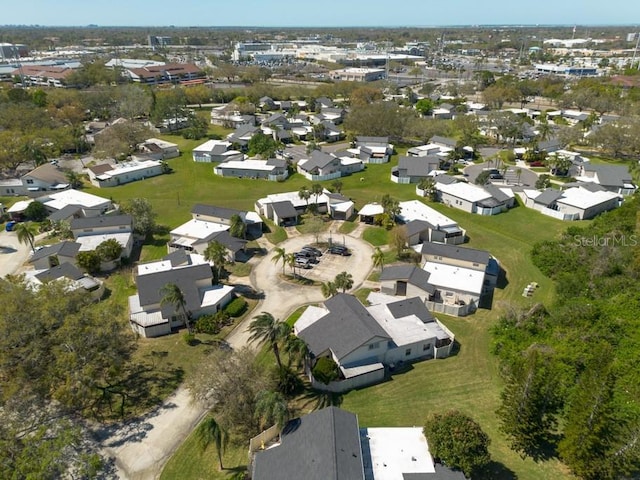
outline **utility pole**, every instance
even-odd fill
[[[636,59],[637,53],[640,43],[640,32],[639,32],[635,34],[637,38],[631,63],[631,69],[633,69]],[[637,68],[638,69],[640,70],[640,62]]]

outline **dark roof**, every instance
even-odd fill
[[[563,196],[562,191],[550,188],[547,188],[538,196],[534,200],[534,202],[542,205],[547,206],[551,204]]]
[[[271,166],[273,166],[277,168],[284,168],[287,166],[287,162],[285,159],[281,159],[271,158],[266,161],[266,165]]]
[[[170,261],[173,268],[174,267],[189,263],[189,257],[184,249],[177,249],[162,258],[165,261]]]
[[[455,183],[458,183],[458,180],[455,178],[446,174],[440,174],[436,176],[435,175],[434,179],[436,183],[444,184],[447,185]]]
[[[264,120],[262,122],[263,125],[275,124],[284,125],[288,124],[288,120],[287,120],[286,116],[281,113],[274,113]]]
[[[424,323],[434,322],[436,320],[429,311],[422,300],[418,297],[414,297],[396,301],[398,302],[388,303],[387,306],[388,310],[392,313],[393,317],[397,319],[406,317],[412,315],[414,315]]]
[[[297,212],[291,201],[285,200],[287,201],[276,202],[272,203],[272,207],[279,219],[296,217],[299,216]]]
[[[317,97],[315,103],[318,104],[328,107],[333,107],[334,104],[332,100],[327,97]]]
[[[355,415],[335,407],[328,407],[288,422],[281,435],[281,444],[256,454],[253,465],[252,479],[257,480],[364,480],[364,474],[358,422]]]
[[[249,133],[253,134],[257,132],[259,128],[255,126],[248,124],[244,124],[239,126],[238,126],[234,132],[233,131],[232,137],[240,137],[244,136]]]
[[[538,145],[538,151],[547,151],[558,150],[562,148],[563,144],[559,139],[555,138],[554,139],[550,139],[546,141],[539,142]]]
[[[202,215],[230,220],[233,215],[239,215],[242,217],[243,212],[234,209],[203,204],[195,204],[191,210],[191,214]]]
[[[80,205],[70,204],[72,205],[67,205],[61,209],[56,211],[49,215],[48,220],[53,221],[66,220],[78,213],[82,208]]]
[[[245,248],[247,241],[239,238],[234,237],[227,231],[221,231],[211,238],[209,241],[216,241],[222,244],[225,248],[234,253],[235,253]]]
[[[56,166],[50,163],[46,163],[39,166],[29,172],[23,176],[23,178],[28,176],[50,184],[64,184],[68,183],[65,173]]]
[[[311,171],[316,168],[322,169],[328,165],[332,162],[336,160],[336,157],[320,151],[314,150],[311,154],[311,156],[308,161],[299,166],[306,171]]]
[[[410,156],[403,156],[399,158],[397,167],[398,171],[405,170],[407,176],[414,177],[425,177],[432,171],[438,169],[440,161],[439,157],[431,156],[416,157]]]
[[[506,202],[511,198],[498,187],[492,184],[488,184],[483,186],[484,189],[496,200],[501,203]]]
[[[95,165],[93,166],[87,168],[96,175],[99,175],[111,170],[114,168],[111,164],[106,163],[104,164]]]
[[[81,246],[80,244],[75,242],[69,241],[64,241],[48,247],[45,247],[35,252],[29,261],[32,263],[40,259],[55,255],[70,257],[75,257],[79,250]]]
[[[434,226],[428,222],[423,220],[413,220],[404,225],[408,238],[416,234],[421,233],[431,228],[434,228]]]
[[[435,136],[431,137],[430,142],[431,143],[439,144],[454,148],[456,146],[458,142],[454,139],[446,137],[439,136]]]
[[[325,301],[324,305],[328,309],[329,313],[301,331],[299,335],[308,345],[311,352],[317,355],[321,354],[330,348],[339,361],[359,347],[366,344],[375,337],[390,338],[388,334],[359,301],[354,296],[346,294],[339,294]]]
[[[409,283],[431,294],[435,293],[435,287],[429,283],[429,273],[424,270],[413,265],[403,265],[393,265],[384,267],[380,275],[380,281],[391,280],[405,280]]]
[[[59,278],[67,278],[71,280],[77,280],[84,277],[84,274],[76,267],[72,264],[66,262],[54,267],[53,267],[38,274],[34,276],[42,282],[45,282],[55,280]]]
[[[460,247],[455,245],[444,244],[431,242],[423,242],[421,252],[424,255],[433,255],[465,261],[487,265],[491,257],[488,251]]]
[[[628,184],[633,183],[631,174],[630,174],[627,166],[617,165],[600,165],[589,163],[584,163],[584,171],[595,172],[597,175],[599,184],[604,186],[617,187],[623,187],[626,182]]]
[[[181,290],[184,296],[186,304],[186,309],[191,311],[198,310],[201,305],[200,293],[196,283],[200,280],[205,280],[212,281],[212,270],[209,263],[187,266],[170,270],[155,272],[136,276],[136,282],[138,289],[138,294],[141,306],[151,305],[160,303],[163,297],[161,290],[168,284],[176,284]],[[166,318],[174,314],[177,311],[175,305],[169,304],[161,305],[162,316]],[[137,267],[144,269],[144,264]]]
[[[86,229],[91,228],[110,227],[123,225],[132,226],[132,217],[129,215],[113,215],[111,216],[106,216],[88,217],[72,219],[70,225],[72,230]]]

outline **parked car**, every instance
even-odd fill
[[[311,269],[312,265],[310,259],[307,258],[297,257],[295,261],[295,266],[299,268],[307,269]]]
[[[307,260],[311,263],[317,263],[319,262],[315,255],[313,253],[305,251],[301,251],[299,252],[295,252],[294,255],[296,259],[303,259]]]
[[[316,256],[322,256],[322,252],[318,249],[314,247],[306,245],[302,247],[301,251],[306,251],[310,252]]]
[[[347,256],[351,255],[351,253],[347,247],[345,246],[338,245],[334,245],[329,248],[329,252],[332,254],[338,255]]]
[[[494,180],[503,179],[503,178],[502,174],[498,173],[492,173],[489,175],[489,179]]]
[[[8,221],[5,226],[5,230],[8,232],[10,232],[14,230],[15,226],[18,222],[14,221]]]

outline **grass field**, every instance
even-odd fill
[[[499,260],[507,275],[494,295],[493,310],[481,310],[469,318],[441,318],[455,334],[460,347],[458,354],[450,359],[418,363],[409,371],[386,383],[344,395],[342,407],[358,414],[362,426],[420,425],[429,413],[451,408],[457,408],[472,415],[489,434],[492,440],[491,452],[496,462],[494,478],[544,479],[567,478],[561,465],[554,461],[539,463],[524,461],[510,450],[499,430],[495,411],[498,405],[501,386],[496,359],[491,356],[489,328],[494,324],[502,307],[508,302],[525,307],[537,302],[551,303],[555,294],[553,283],[539,272],[530,261],[529,251],[535,242],[553,238],[566,229],[567,224],[520,206],[500,215],[489,217],[470,214],[439,204],[429,205],[457,221],[467,232],[469,243],[465,246],[487,250]],[[189,219],[191,207],[197,202],[242,209],[253,209],[254,200],[271,193],[297,190],[309,182],[299,175],[294,175],[283,184],[258,180],[223,178],[213,175],[212,164],[193,163],[189,150],[199,143],[169,136],[164,138],[179,143],[184,153],[178,158],[169,161],[174,173],[107,190],[88,188],[91,193],[112,196],[116,202],[136,197],[146,197],[160,214],[159,222],[173,228]],[[399,200],[417,199],[413,185],[397,185],[389,180],[390,169],[397,161],[395,156],[388,165],[367,165],[366,170],[342,179],[342,193],[352,199],[358,208],[367,202],[379,201],[385,193]],[[169,462],[162,475],[163,479],[225,479],[231,471],[219,472],[213,451],[202,453],[194,446],[191,436]],[[206,353],[207,344],[186,348],[181,337],[173,336],[140,343],[139,355],[148,357],[152,351],[167,352],[166,361],[183,369],[186,376],[197,364],[197,355]],[[246,464],[246,444],[240,443],[225,455],[225,464],[230,467]],[[372,228],[365,231],[365,238],[375,245],[386,244],[387,231]],[[159,237],[152,245],[145,246],[142,258],[156,258],[162,251],[164,238]],[[541,285],[532,298],[521,297],[522,288],[531,282]],[[274,227],[268,238],[275,243],[286,239],[286,231]],[[355,228],[354,224],[346,224],[345,229]]]

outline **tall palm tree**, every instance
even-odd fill
[[[32,222],[25,222],[23,223],[19,223],[15,225],[14,230],[16,232],[18,240],[21,244],[29,245],[35,254],[35,249],[34,244],[35,236],[39,233],[39,229],[38,225]]]
[[[294,253],[290,253],[286,254],[285,259],[286,264],[292,268],[294,279],[296,276],[296,268],[295,270],[296,264],[296,257]]]
[[[257,419],[260,420],[261,427],[263,428],[270,424],[275,423],[281,430],[289,419],[290,414],[287,402],[283,395],[279,392],[263,390],[256,395],[256,404],[254,414]]]
[[[282,273],[284,277],[285,271],[285,266],[287,263],[287,254],[285,249],[281,247],[276,247],[274,250],[274,256],[270,259],[277,264],[280,260],[282,263]]]
[[[291,333],[286,339],[283,346],[283,351],[288,354],[289,361],[289,365],[291,365],[292,361],[296,360],[298,365],[300,365],[301,361],[308,355],[309,351],[307,344],[299,337]]]
[[[207,417],[197,428],[196,435],[200,449],[204,452],[211,443],[214,443],[219,462],[220,470],[223,470],[223,455],[228,445],[229,439],[228,432],[212,417]]]
[[[162,296],[161,301],[161,305],[170,304],[174,305],[176,312],[181,309],[184,316],[186,325],[189,333],[192,333],[192,328],[190,320],[190,312],[187,311],[186,306],[186,300],[184,294],[178,285],[173,283],[169,283],[161,288],[160,292]]]
[[[317,183],[311,185],[311,194],[315,196],[315,203],[317,207],[317,205],[319,196],[323,193],[323,188],[321,184]]]
[[[300,199],[305,200],[307,209],[308,209],[309,205],[309,199],[311,196],[311,192],[308,188],[307,186],[303,185],[299,190],[298,195]]]
[[[337,288],[342,289],[343,294],[344,293],[353,287],[353,278],[351,274],[345,271],[344,271],[335,276],[334,282]]]
[[[321,290],[324,297],[327,298],[331,297],[337,294],[338,293],[338,289],[335,282],[329,281],[321,283]]]
[[[290,333],[291,327],[287,324],[276,319],[269,312],[263,312],[259,315],[254,317],[253,321],[249,324],[249,333],[250,331],[249,342],[255,341],[268,343],[272,350],[279,368],[283,368],[280,356],[280,343],[285,340]]]
[[[204,256],[207,261],[213,262],[217,270],[217,277],[219,283],[222,273],[223,269],[227,262],[227,251],[225,247],[218,241],[214,240],[208,244],[204,252]]]
[[[379,248],[381,247],[376,247],[371,257],[373,264],[374,267],[379,267],[381,271],[384,265],[384,259],[385,261],[384,252]]]

